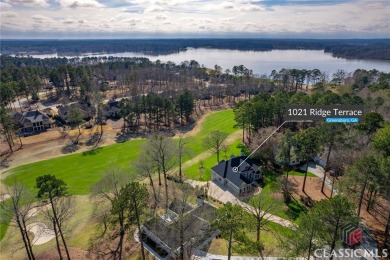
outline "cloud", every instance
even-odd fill
[[[12,5],[8,3],[2,2],[0,2],[0,10],[4,11],[7,10],[11,9],[12,7]]]
[[[46,0],[6,0],[5,2],[6,4],[15,5],[21,5],[28,6],[39,7],[39,6],[43,7],[48,6],[48,4]]]
[[[235,5],[231,2],[224,2],[223,4],[222,2],[222,7],[225,9],[234,9]]]
[[[242,6],[238,9],[241,11],[247,12],[258,11],[263,11],[266,9],[262,7],[257,5],[251,5],[249,4],[247,5]]]
[[[357,0],[262,0],[258,2],[266,6],[316,6],[331,5],[335,5],[344,3],[349,2],[353,2]]]
[[[156,14],[155,19],[160,20],[166,20],[167,18],[167,16],[163,15],[157,15]]]
[[[71,8],[75,8],[73,9],[80,8],[99,8],[104,7],[104,5],[95,0],[60,0],[58,1],[62,7]]]
[[[4,18],[15,18],[20,16],[15,12],[8,11],[4,11],[2,12],[1,13],[1,17]]]
[[[144,13],[151,13],[158,12],[162,12],[166,10],[167,9],[163,7],[158,5],[153,5],[148,7],[147,6],[144,10]]]
[[[299,37],[306,37],[305,32],[310,32],[328,37],[331,35],[347,37],[354,35],[358,32],[362,35],[376,35],[376,37],[390,37],[388,18],[390,11],[390,6],[389,2],[377,0],[332,0],[272,0],[217,0],[213,1],[201,0],[131,0],[126,2],[121,0],[8,0],[0,2],[2,9],[1,15],[2,21],[1,28],[12,28],[12,35],[23,34],[27,35],[27,31],[44,32],[45,37],[54,38],[64,35],[97,35],[101,32],[109,32],[109,35],[121,35],[127,37],[134,34],[147,36],[159,32],[163,32],[173,37],[195,33],[202,35],[242,35],[267,36],[266,34],[281,36],[285,35]],[[16,5],[35,6],[35,8],[20,8]],[[269,4],[273,3],[271,12]],[[46,7],[44,3],[51,3]],[[3,30],[0,35],[5,35]]]
[[[51,18],[41,15],[33,15],[32,17],[33,21],[40,23],[48,22],[51,21]]]
[[[66,19],[61,21],[65,24],[73,24],[77,22],[76,20],[69,18]]]

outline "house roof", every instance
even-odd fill
[[[182,224],[184,237],[184,244],[191,240],[194,246],[201,244],[204,240],[208,238],[213,231],[211,228],[211,221],[215,218],[215,214],[216,208],[206,203],[205,203],[200,206],[189,212],[184,215]],[[157,217],[144,223],[143,227],[145,227],[172,250],[177,250],[181,245],[180,236],[177,235],[180,227],[178,225],[177,220],[168,223],[164,222],[161,218]]]
[[[236,186],[241,187],[243,183],[248,184],[252,183],[252,181],[245,177],[242,173],[248,172],[259,173],[260,171],[259,166],[256,165],[253,160],[244,156],[240,156],[238,157],[234,157],[228,160],[222,161],[211,169],[214,172],[223,178],[227,179]],[[240,166],[237,172],[233,172],[233,168]]]
[[[19,117],[19,121],[21,124],[30,123],[34,123],[41,122],[47,120],[49,120],[49,117],[41,112],[37,110],[33,111],[30,111],[24,112],[20,118]]]
[[[62,119],[66,120],[69,112],[71,109],[76,108],[80,109],[81,112],[84,118],[84,119],[92,116],[93,108],[87,105],[88,104],[75,103],[71,103],[71,104],[63,106],[58,109],[58,114]]]

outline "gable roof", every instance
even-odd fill
[[[47,120],[49,120],[49,117],[41,112],[37,110],[33,111],[30,111],[24,112],[20,118],[19,117],[19,121],[21,124],[30,123],[34,123],[41,122]]]
[[[70,110],[76,108],[80,110],[82,114],[84,119],[91,117],[92,117],[93,109],[93,108],[84,103],[71,103],[71,104],[63,106],[58,109],[58,114],[62,119],[67,120],[68,114]]]
[[[242,174],[247,172],[260,173],[259,166],[256,165],[253,160],[244,156],[240,156],[238,157],[234,157],[226,161],[222,161],[211,169],[221,177],[228,180],[238,187],[241,187],[243,183],[247,184],[251,184],[253,182],[246,177]],[[233,168],[240,166],[238,172],[233,172]],[[245,158],[247,160],[244,162]]]

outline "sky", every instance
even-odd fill
[[[231,0],[115,0],[111,1],[105,0],[0,0],[0,38],[5,39],[56,39],[141,38],[242,38],[246,37],[255,38],[390,38],[390,0]]]

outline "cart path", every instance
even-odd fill
[[[201,153],[189,160],[183,163],[182,168],[183,170],[197,163],[199,163],[200,160],[203,160],[213,155],[214,154],[208,151],[206,151]],[[242,131],[240,130],[238,130],[230,135],[226,138],[225,143],[228,145],[230,145],[235,142],[235,141],[240,139]]]

